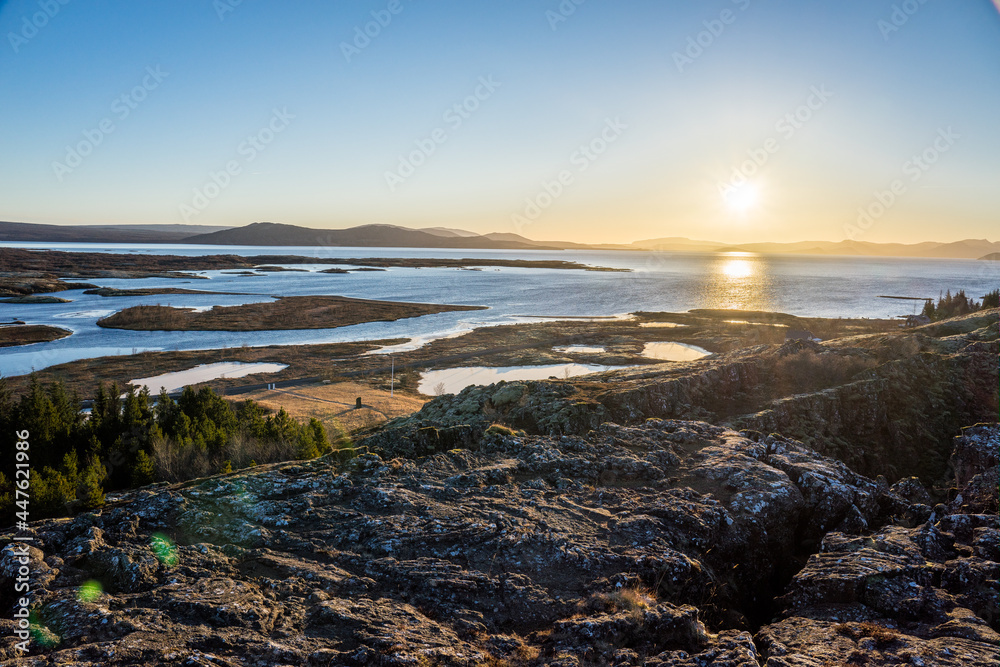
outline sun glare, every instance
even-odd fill
[[[744,259],[733,259],[727,261],[722,266],[722,272],[727,278],[734,279],[746,278],[751,276],[755,272],[751,262]]]
[[[726,204],[729,209],[738,213],[747,213],[755,207],[759,199],[759,192],[756,186],[750,183],[745,183],[738,186],[734,186],[728,189],[723,196]]]

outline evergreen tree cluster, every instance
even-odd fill
[[[1000,307],[1000,290],[995,290],[985,295],[981,303],[966,295],[964,290],[960,290],[953,295],[949,290],[944,296],[940,296],[936,305],[931,299],[925,303],[922,313],[933,321],[942,320],[975,312],[982,309]]]
[[[0,378],[0,430],[3,453],[0,463],[0,525],[12,524],[15,477],[15,432],[28,431],[30,447],[30,510],[32,519],[68,515],[104,505],[106,491],[117,491],[160,481],[174,482],[265,463],[295,459],[310,459],[336,450],[348,455],[351,443],[343,431],[330,435],[316,418],[300,424],[282,409],[272,415],[251,399],[234,405],[208,388],[186,388],[177,401],[163,392],[154,400],[146,388],[139,391],[130,386],[124,393],[115,383],[99,386],[89,415],[81,410],[81,402],[58,382],[45,386],[33,378],[28,391],[15,399]]]

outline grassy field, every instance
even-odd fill
[[[125,309],[97,322],[99,326],[118,329],[156,331],[170,330],[255,331],[332,328],[377,321],[389,321],[449,311],[480,310],[484,307],[377,301],[334,296],[294,296],[290,297],[278,297],[275,301],[234,306],[217,306],[210,310],[202,312],[189,309],[160,306],[137,306]]]
[[[300,420],[316,418],[328,426],[336,424],[349,432],[377,425],[396,417],[408,415],[420,409],[428,399],[410,394],[405,394],[397,390],[393,397],[388,390],[354,382],[336,382],[328,384],[287,389],[265,390],[239,395],[239,399],[248,398],[253,399],[265,407],[276,411],[282,407],[291,415]],[[356,408],[356,400],[359,396],[362,400],[362,408]]]

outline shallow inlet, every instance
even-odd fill
[[[500,381],[543,380],[551,377],[565,378],[608,370],[615,370],[624,367],[580,364],[560,364],[556,365],[499,367],[464,367],[422,372],[418,388],[419,393],[426,395],[455,394],[472,385],[489,385]]]
[[[652,342],[645,345],[642,352],[642,356],[653,359],[668,361],[691,361],[700,359],[711,354],[710,352],[696,346],[673,342]]]
[[[159,393],[161,387],[165,388],[168,393],[179,392],[186,386],[221,378],[238,378],[257,373],[274,373],[286,369],[288,365],[273,363],[218,362],[218,363],[200,365],[184,371],[174,372],[152,377],[133,380],[128,383],[140,389],[145,385],[153,395]]]

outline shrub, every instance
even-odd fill
[[[500,435],[505,436],[512,436],[516,435],[516,431],[502,424],[495,423],[486,429],[486,434]]]

